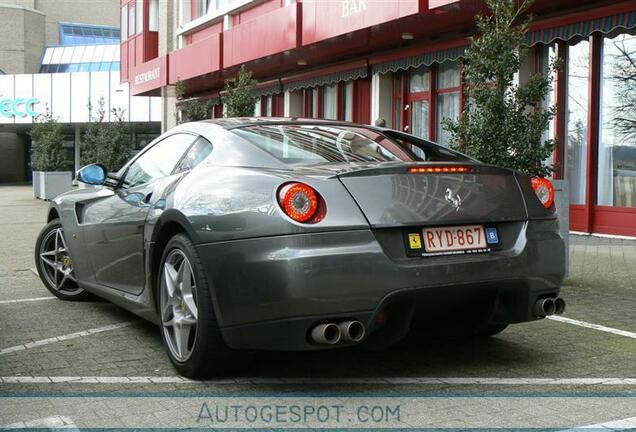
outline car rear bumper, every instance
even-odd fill
[[[321,347],[310,342],[308,336],[309,329],[321,322],[357,319],[367,326],[367,334],[372,333],[380,324],[378,315],[398,303],[403,311],[417,315],[419,309],[410,305],[434,306],[438,310],[447,307],[448,319],[453,320],[453,300],[492,295],[497,305],[492,321],[509,323],[535,320],[531,309],[538,298],[557,295],[564,275],[564,243],[558,232],[558,222],[552,220],[513,222],[501,226],[501,231],[508,234],[502,250],[485,254],[408,258],[394,251],[398,247],[370,230],[334,232],[272,237],[199,245],[198,249],[214,292],[215,310],[226,341],[232,348],[269,349],[317,349]]]

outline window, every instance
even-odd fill
[[[400,147],[383,136],[369,130],[358,128],[348,128],[321,126],[268,126],[264,125],[247,127],[234,130],[236,134],[269,153],[280,160],[287,163],[360,162],[387,161],[396,161],[408,157]],[[387,145],[381,145],[378,141]]]
[[[134,4],[130,4],[132,5],[129,5],[128,26],[128,36],[129,38],[135,35],[136,31],[135,32],[136,16],[136,9]]]
[[[393,74],[392,79],[392,117],[391,122],[388,126],[392,127],[394,129],[402,129],[403,124],[402,117],[402,113],[404,109],[404,95],[403,88],[404,84],[403,82],[404,78],[403,74]]]
[[[316,118],[319,116],[318,109],[318,98],[317,96],[318,92],[318,88],[304,88],[303,91],[303,116],[307,118]]]
[[[571,204],[585,204],[586,181],[587,171],[586,167],[587,161],[588,90],[589,76],[589,43],[586,39],[574,45],[569,47],[569,51],[567,67],[567,91],[568,95],[567,104],[567,146],[566,177],[569,181]]]
[[[411,118],[411,133],[416,136],[423,138],[429,138],[430,108],[430,72],[429,67],[425,66],[410,70],[409,82],[409,86]]]
[[[322,97],[322,114],[321,118],[328,119],[336,119],[338,118],[337,114],[338,88],[337,84],[323,86]]]
[[[349,81],[341,84],[340,89],[342,91],[341,100],[341,110],[339,118],[346,121],[353,121],[353,109],[354,85],[353,81]]]
[[[145,0],[137,0],[137,14],[136,29],[136,33],[139,34],[143,32],[143,24],[144,10],[143,1]]]
[[[316,118],[320,118],[319,102],[320,98],[320,91],[321,91],[319,87],[313,87],[315,88],[309,90],[311,95],[311,113],[312,113],[310,117]]]
[[[272,115],[272,96],[270,95],[264,97],[265,109],[264,114],[266,115],[264,116],[271,117]]]
[[[121,9],[121,18],[120,22],[121,28],[120,32],[121,40],[122,42],[126,40],[128,35],[127,29],[128,27],[128,5],[124,5]]]
[[[410,93],[427,92],[430,90],[430,72],[429,67],[425,66],[420,66],[419,68],[411,70],[410,77],[409,87]]]
[[[199,137],[176,167],[175,172],[183,172],[191,170],[208,157],[211,153],[213,148],[211,143],[202,137]]]
[[[209,0],[192,0],[197,2],[196,5],[197,18],[203,16],[207,14],[209,4]]]
[[[633,80],[636,75],[636,35],[622,34],[612,38],[603,38],[601,85],[600,135],[598,154],[598,171],[597,204],[605,206],[636,208],[636,118],[633,113],[636,102],[636,88],[633,84]]]
[[[403,122],[406,131],[421,138],[434,140],[443,145],[449,145],[449,137],[443,126],[445,119],[456,120],[460,114],[461,106],[461,71],[459,61],[447,61],[429,66],[424,65],[401,73],[393,73],[393,112],[392,127],[401,129]],[[403,112],[406,114],[405,118],[401,117]]]
[[[123,185],[128,188],[134,187],[171,174],[175,166],[186,150],[192,143],[195,138],[191,135],[185,134],[175,134],[167,137],[151,147],[148,151],[145,152],[130,165],[125,175]]]
[[[259,125],[234,129],[232,132],[265,151],[282,162],[290,164],[333,163],[354,163],[402,161],[421,161],[425,160],[442,161],[451,161],[468,160],[464,156],[434,144],[416,139],[406,142],[390,139],[390,135],[381,134],[366,128],[354,127],[303,125]],[[417,148],[418,152],[411,151],[411,148]]]
[[[149,7],[149,20],[148,31],[159,31],[159,0],[150,0]]]
[[[460,104],[461,83],[459,62],[455,61],[447,61],[439,65],[438,72],[436,127],[437,129],[437,143],[444,145],[449,145],[449,135],[443,126],[444,120],[456,121],[458,117],[461,109]]]
[[[191,7],[192,3],[190,2],[193,0],[179,0],[179,25],[183,25],[191,21]]]
[[[543,74],[549,76],[552,82],[551,88],[542,104],[542,109],[548,109],[556,105],[557,97],[556,87],[557,79],[557,75],[555,71],[550,68],[550,66],[557,58],[556,48],[555,44],[547,46],[540,47],[539,61],[540,59],[539,71]],[[556,137],[556,127],[557,121],[556,116],[549,122],[548,130],[544,133],[542,138],[544,141],[550,139],[554,140]],[[550,166],[554,165],[553,155],[549,155],[551,156],[545,161],[545,165]]]
[[[128,35],[129,9],[127,4],[120,9],[121,28],[123,31],[116,27],[103,26],[87,24],[67,23],[59,23],[60,45],[64,46],[73,45],[102,44],[116,44],[126,39]]]

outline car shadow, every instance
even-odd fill
[[[445,340],[426,333],[412,331],[402,340],[389,348],[379,351],[368,350],[361,346],[304,352],[259,351],[253,352],[237,351],[237,369],[224,375],[223,378],[305,378],[320,379],[381,377],[492,377],[529,375],[560,359],[558,345],[542,343],[541,337],[534,337],[538,333],[530,327],[538,323],[527,323],[522,326],[512,326],[499,335],[487,338],[472,338],[460,340]],[[164,349],[158,326],[142,320],[135,327],[143,339],[152,340],[153,350],[162,353]]]

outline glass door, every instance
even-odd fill
[[[590,46],[586,39],[574,45],[569,47],[567,67],[567,155],[565,163],[565,174],[569,184],[570,205],[586,205],[587,172],[588,134],[587,129],[588,125],[590,65]]]
[[[430,139],[430,103],[431,73],[429,67],[425,66],[418,67],[420,68],[410,70],[408,78],[408,86],[407,103],[408,109],[406,113],[408,132],[416,136],[426,139]]]

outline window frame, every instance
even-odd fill
[[[427,101],[429,108],[428,131],[428,136],[421,138],[435,142],[438,140],[438,124],[439,116],[437,103],[439,95],[451,93],[459,93],[459,116],[463,110],[465,102],[465,84],[463,74],[463,63],[459,60],[446,60],[449,61],[456,61],[459,66],[459,86],[444,88],[438,88],[439,72],[439,63],[435,62],[428,66],[429,70],[429,80],[428,91],[410,92],[411,71],[416,68],[411,68],[401,71],[393,73],[393,87],[394,91],[392,96],[394,112],[393,123],[397,121],[395,109],[397,103],[401,102],[402,110],[401,121],[401,125],[393,124],[394,128],[399,129],[412,135],[413,126],[412,121],[412,107],[414,102]],[[400,90],[396,92],[399,87]]]
[[[180,174],[183,173],[188,172],[195,168],[205,160],[214,150],[214,145],[208,139],[201,135],[197,134],[198,135],[179,160],[175,165],[170,175]],[[188,167],[187,169],[179,169],[181,164],[183,163],[186,158],[188,154],[200,140],[204,141],[204,144],[208,144],[210,147],[210,152],[203,160],[199,161],[196,165]]]
[[[193,140],[175,164],[171,172],[167,177],[175,174],[176,167],[180,164],[182,160],[200,136],[204,138],[201,134],[186,130],[179,130],[159,136],[140,151],[121,168],[115,175],[117,179],[117,183],[113,190],[128,189],[146,185],[156,179],[129,187],[124,186],[125,179],[129,172],[130,167],[140,158],[144,156],[149,151],[163,141],[175,135],[188,135],[193,137]]]

